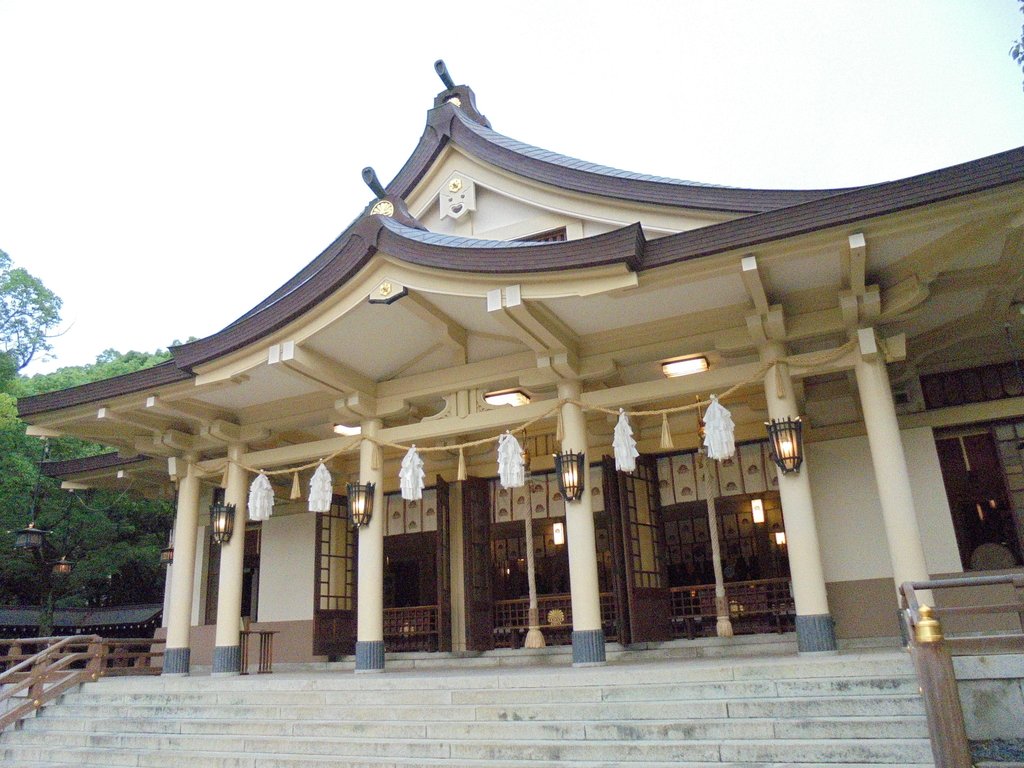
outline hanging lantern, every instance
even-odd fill
[[[59,560],[53,563],[52,568],[52,575],[67,576],[72,572],[74,563],[66,560],[66,556],[62,556]]]
[[[160,564],[165,567],[173,564],[174,550],[173,545],[170,545],[161,550],[160,557]]]
[[[799,417],[777,420],[773,419],[765,423],[768,433],[771,458],[784,474],[798,471],[803,461],[802,448],[802,423]]]
[[[48,532],[35,527],[35,522],[31,521],[27,527],[16,532],[14,546],[18,549],[37,550],[42,548],[45,536]]]
[[[375,486],[371,483],[361,484],[347,483],[347,491],[349,512],[353,525],[357,527],[366,526],[371,520],[373,509],[374,490]]]
[[[579,501],[582,497],[585,486],[584,478],[586,469],[585,454],[581,452],[568,451],[561,454],[554,454],[554,465],[560,491],[566,501]]]
[[[230,541],[233,531],[236,508],[234,504],[226,504],[222,502],[216,502],[209,507],[212,536],[215,542],[222,545],[226,544]]]

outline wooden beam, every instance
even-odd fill
[[[992,238],[999,227],[1009,222],[1009,217],[1005,214],[987,217],[964,224],[942,235],[908,254],[891,265],[884,268],[881,275],[876,275],[876,279],[884,285],[889,286],[913,276],[926,284],[943,272],[966,254],[976,250]]]
[[[190,422],[200,426],[212,420],[221,417],[216,408],[191,400],[170,400],[157,395],[151,395],[146,398],[145,406],[146,412],[172,419]]]
[[[372,380],[344,365],[317,352],[301,347],[292,340],[269,347],[267,361],[270,366],[280,365],[284,369],[318,385],[337,393],[361,392],[373,396],[376,392],[376,383]]]
[[[467,330],[418,292],[411,292],[397,305],[441,333],[443,343],[453,351],[455,359],[455,364],[465,364],[467,352]]]
[[[770,304],[762,275],[758,267],[756,256],[748,255],[741,258],[741,278],[758,316],[767,314]]]
[[[183,452],[193,452],[199,449],[201,441],[198,436],[174,430],[167,430],[160,437],[161,443],[165,446]]]
[[[62,437],[64,433],[54,429],[37,425],[28,425],[26,429],[26,436],[41,438],[51,438]]]
[[[847,285],[850,291],[856,296],[860,296],[864,294],[866,287],[866,241],[863,233],[856,233],[848,236],[848,258],[846,270]]]
[[[575,333],[556,315],[541,304],[534,302],[527,303],[522,297],[519,284],[492,291],[488,297],[488,311],[505,329],[539,356],[547,356],[566,352],[573,356],[578,354],[579,340]]]

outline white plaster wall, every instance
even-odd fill
[[[173,564],[165,568],[165,579],[164,594],[161,626],[165,628],[168,626],[170,607],[171,575],[173,568]]]
[[[926,560],[930,574],[955,573],[963,571],[942,475],[932,428],[918,428],[901,431],[902,439],[908,459],[908,466],[916,512],[925,550]]]
[[[866,435],[848,438],[809,443],[807,447],[807,460],[826,581],[830,582],[892,577],[892,571],[879,498]],[[928,569],[931,574],[961,571],[961,566],[931,428],[903,430],[901,434],[907,460],[916,512],[924,546]]]
[[[197,531],[197,541],[195,557],[191,625],[196,626],[203,624],[205,595],[207,582],[207,554],[209,541],[208,536],[209,526],[204,526]],[[207,508],[208,504],[200,508]]]
[[[593,235],[640,221],[651,237],[695,228],[735,218],[733,213],[701,213],[651,205],[643,206],[630,202],[572,193],[550,186],[527,181],[473,159],[450,146],[407,198],[410,211],[433,232],[508,240],[568,223],[570,238]],[[476,182],[477,210],[456,221],[438,218],[437,196],[452,173]],[[536,219],[546,219],[543,224],[512,227],[516,233],[500,234],[493,231]],[[573,225],[580,220],[584,221],[585,232],[573,233]]]
[[[258,618],[260,622],[309,620],[313,618],[316,515],[309,512],[291,515],[276,515],[262,523],[259,587],[259,603]]]

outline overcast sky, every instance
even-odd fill
[[[1024,21],[1015,0],[816,0],[805,2],[595,2],[291,2],[0,0],[0,247],[64,299],[64,334],[54,340],[56,359],[32,364],[29,373],[90,362],[104,349],[152,351],[179,339],[212,334],[252,307],[323,250],[371,198],[358,173],[370,164],[387,183],[411,154],[440,85],[432,61],[444,57],[456,82],[469,84],[496,131],[544,148],[629,170],[734,186],[786,188],[848,186],[905,177],[1024,145],[1022,74],[1006,53]]]

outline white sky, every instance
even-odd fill
[[[32,364],[29,374],[89,362],[103,349],[153,351],[177,339],[212,334],[252,307],[323,250],[371,198],[358,173],[371,164],[386,184],[415,148],[434,95],[442,89],[431,63],[444,57],[455,81],[475,88],[478,105],[497,131],[554,151],[629,170],[737,186],[788,188],[855,185],[904,177],[1024,145],[1022,74],[1006,54],[1023,21],[1015,0],[881,0],[609,2],[293,2],[0,0],[0,247],[64,299],[65,334],[55,340],[56,360]]]

